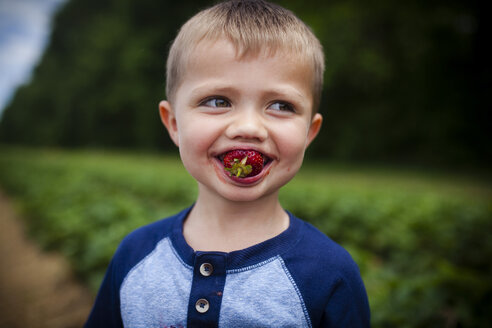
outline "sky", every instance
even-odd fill
[[[67,0],[0,0],[0,116],[6,106],[15,92],[16,87],[29,81],[32,71],[40,58],[48,41],[51,29],[51,19],[57,8]]]

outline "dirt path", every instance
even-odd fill
[[[0,192],[0,328],[64,328],[81,327],[86,319],[93,301],[91,294],[83,287],[76,283],[65,260],[60,255],[42,253],[35,244],[26,238],[22,222],[14,210],[10,201],[4,194]]]

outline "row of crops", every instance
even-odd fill
[[[447,174],[335,165],[323,162],[307,163],[296,178],[281,191],[281,200],[285,208],[313,224],[350,251],[360,268],[370,299],[373,327],[483,327],[488,325],[492,306],[492,188],[487,180]],[[175,213],[192,204],[196,195],[196,184],[183,168],[177,156],[169,156],[129,153],[107,153],[100,151],[66,151],[0,147],[0,187],[15,200],[19,210],[23,213],[32,236],[46,249],[59,251],[69,259],[76,273],[92,290],[96,291],[109,261],[120,240],[135,228]]]

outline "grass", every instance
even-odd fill
[[[471,174],[338,164],[324,161],[306,162],[296,177],[280,191],[281,201],[285,208],[314,225],[348,249],[358,264],[367,288],[372,310],[374,327],[388,327],[483,326],[492,307],[491,293],[492,255],[492,191],[490,180]],[[67,256],[78,274],[93,290],[97,289],[109,261],[120,240],[133,229],[172,214],[192,204],[196,196],[196,183],[184,169],[177,155],[166,155],[84,150],[76,151],[4,147],[0,147],[0,185],[18,201],[33,235],[43,247],[60,251]]]

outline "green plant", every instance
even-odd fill
[[[369,295],[373,327],[484,327],[488,325],[492,311],[492,238],[492,212],[490,184],[460,177],[424,173],[337,166],[322,162],[305,166],[294,180],[281,190],[281,201],[285,208],[316,226],[349,251],[359,266]],[[44,248],[60,251],[70,259],[76,273],[96,291],[108,263],[120,240],[133,229],[174,213],[192,204],[196,196],[195,182],[186,172],[177,157],[78,151],[55,151],[0,147],[0,186],[18,201],[25,215],[30,232]]]

